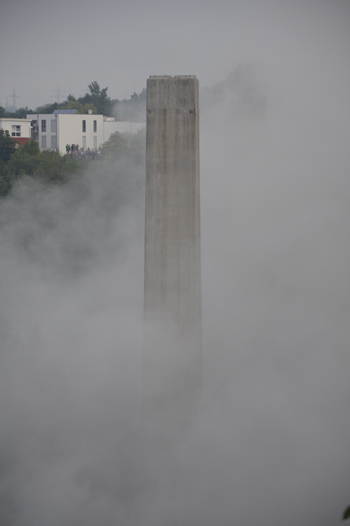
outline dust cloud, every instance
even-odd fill
[[[201,407],[193,421],[169,447],[165,465],[144,470],[146,454],[142,438],[142,388],[144,175],[141,168],[130,169],[122,181],[100,175],[97,164],[80,180],[56,189],[41,188],[24,179],[1,204],[0,252],[1,258],[1,368],[0,372],[1,436],[0,521],[3,526],[187,525],[325,525],[339,523],[343,509],[349,504],[349,339],[349,166],[349,64],[337,59],[337,47],[327,48],[328,39],[319,42],[328,61],[316,63],[308,57],[277,66],[242,65],[225,81],[202,92],[201,125],[201,183],[203,323],[203,389]]]

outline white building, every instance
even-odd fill
[[[88,149],[96,149],[109,139],[110,135],[116,131],[123,132],[135,133],[146,125],[143,123],[132,123],[115,121],[115,119],[92,114],[77,114],[75,110],[56,110],[51,114],[37,114],[27,115],[27,117],[32,119],[33,136],[39,143],[40,150],[58,149],[62,155],[66,152],[66,145],[77,145],[81,148]]]
[[[33,135],[39,144],[40,150],[58,149],[62,155],[66,152],[66,145],[77,145],[81,148],[97,149],[103,142],[103,116],[90,114],[77,114],[75,110],[56,110],[51,114],[38,114],[28,115],[33,121]]]
[[[31,118],[24,119],[8,118],[0,118],[0,129],[7,130],[10,136],[18,142],[21,147],[25,142],[30,141],[31,135]]]

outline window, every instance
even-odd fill
[[[97,133],[97,120],[94,120],[93,123],[93,132],[96,133]]]
[[[57,147],[57,137],[56,135],[52,135],[51,138],[51,148],[56,149]]]
[[[94,149],[97,149],[97,136],[95,136],[93,137]]]
[[[44,136],[42,136],[42,149],[46,149],[46,135]]]
[[[46,132],[46,120],[41,120],[41,130],[42,132]]]
[[[83,120],[82,123],[82,132],[85,133],[86,131],[86,120]]]
[[[86,148],[86,136],[83,136],[82,138],[83,146],[84,151]]]
[[[20,137],[21,135],[21,126],[19,125],[12,125],[11,128],[11,133],[12,137]]]
[[[51,131],[52,133],[56,133],[57,130],[56,125],[56,120],[54,119],[52,120],[51,121]]]

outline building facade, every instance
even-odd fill
[[[66,145],[74,145],[85,150],[95,150],[108,140],[111,134],[117,131],[121,133],[135,133],[146,125],[143,123],[132,123],[115,121],[115,119],[93,114],[77,114],[75,110],[57,110],[51,114],[39,114],[27,115],[27,118],[32,118],[32,137],[37,140],[41,151],[48,150],[58,150],[62,154],[66,153]]]
[[[8,118],[0,118],[0,129],[2,129],[9,132],[10,137],[12,137],[17,142],[20,147],[26,142],[30,141],[31,137],[31,118],[24,119]]]
[[[38,114],[26,115],[32,119],[33,138],[38,141],[40,150],[59,150],[61,154],[66,153],[66,144],[70,145],[74,144],[80,148],[89,149],[97,149],[103,142],[103,115],[83,114],[72,113],[73,110],[56,110],[56,112],[49,114]]]

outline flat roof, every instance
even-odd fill
[[[53,114],[75,114],[77,113],[77,109],[57,109],[53,111]]]
[[[27,118],[6,118],[0,117],[0,120],[3,121],[22,121],[20,122],[27,121],[31,121],[31,119]]]

